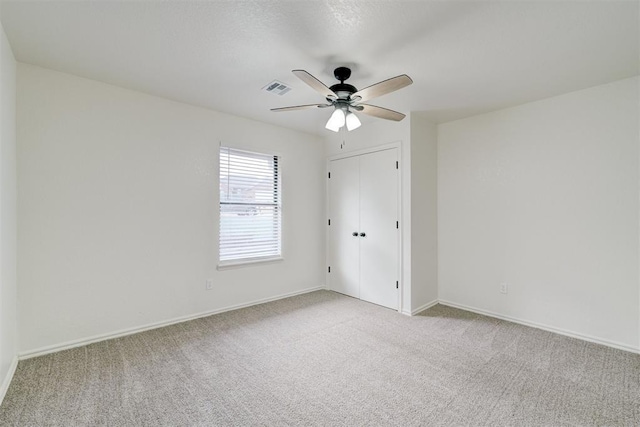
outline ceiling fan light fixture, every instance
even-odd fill
[[[338,132],[341,127],[345,125],[345,114],[343,110],[337,107],[329,119],[325,127],[329,130],[336,132]]]
[[[270,109],[274,111],[286,111],[312,109],[334,107],[334,111],[325,126],[330,131],[339,132],[342,127],[346,125],[348,132],[361,127],[361,122],[353,111],[357,111],[378,118],[395,121],[400,121],[405,118],[405,114],[378,106],[361,103],[369,100],[398,90],[413,83],[412,79],[404,74],[379,82],[360,90],[344,81],[351,76],[351,70],[347,67],[339,67],[334,70],[334,76],[340,82],[329,87],[305,70],[291,70],[297,77],[325,98],[326,104],[311,104],[277,108]],[[269,88],[277,83],[275,81]]]
[[[361,123],[357,116],[352,112],[348,110],[346,117],[346,122],[347,130],[350,131],[354,130],[360,127]]]

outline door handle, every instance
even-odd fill
[[[363,232],[361,232],[360,235],[360,237],[364,237],[367,235]]]
[[[352,236],[357,237],[358,236],[358,232],[354,232],[353,231]]]

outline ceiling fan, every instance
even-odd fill
[[[413,83],[412,79],[404,74],[379,82],[360,90],[349,84],[343,82],[351,76],[351,70],[346,67],[339,67],[334,70],[334,77],[341,82],[328,87],[319,80],[305,70],[292,70],[294,74],[304,82],[323,96],[326,100],[327,104],[314,104],[294,106],[270,109],[275,112],[320,108],[334,107],[334,111],[326,125],[327,129],[336,132],[346,124],[347,130],[350,131],[360,127],[361,123],[353,111],[355,111],[379,118],[396,121],[402,120],[406,115],[399,112],[377,106],[361,103],[369,100],[398,90]]]

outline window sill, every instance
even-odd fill
[[[230,261],[221,263],[217,265],[217,270],[226,270],[259,265],[276,263],[280,262],[285,259],[281,257],[272,257],[268,258],[253,259]]]

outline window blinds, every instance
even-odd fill
[[[277,156],[244,151],[226,147],[220,147],[220,211],[219,258],[221,264],[281,257],[281,214],[278,160]]]

